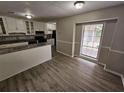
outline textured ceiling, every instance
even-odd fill
[[[73,6],[74,1],[0,1],[0,13],[2,14],[15,16],[19,17],[20,16],[25,17],[26,14],[30,14],[33,15],[33,18],[38,19],[46,19],[44,18],[49,19],[59,18],[61,17],[70,16],[78,14],[85,12],[94,10],[104,8],[113,6],[118,5],[124,3],[123,1],[86,1],[84,6],[83,8],[78,10],[74,8],[74,4]],[[11,13],[8,13],[9,12]],[[13,12],[15,13],[12,13]]]

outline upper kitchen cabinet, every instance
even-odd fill
[[[2,35],[6,34],[6,33],[5,21],[4,23],[5,19],[4,17],[0,17],[0,35]]]
[[[52,31],[55,30],[56,30],[56,24],[54,23],[45,23],[45,34],[52,34]]]
[[[6,21],[7,29],[7,33],[11,33],[12,32],[17,31],[16,25],[16,21],[15,18],[7,17],[6,16]]]
[[[30,34],[30,22],[29,21],[25,21],[25,23],[27,34]]]
[[[34,26],[34,22],[32,21],[26,20],[25,23],[27,34],[35,34],[35,33],[34,30],[35,32]]]
[[[25,33],[26,35],[26,28],[24,24],[24,21],[22,19],[18,19],[9,17],[6,17],[7,33]]]
[[[24,23],[24,20],[20,19],[16,19],[16,28],[19,32],[23,32],[26,33],[26,27]]]
[[[1,20],[0,34],[3,33],[12,34],[16,34],[14,33],[19,34],[21,34],[19,33],[23,34],[21,33],[31,35],[35,34],[35,31],[46,31],[46,24],[43,22],[39,22],[31,20],[26,20],[20,19],[9,17],[5,17],[5,23],[4,21],[5,25],[5,29],[3,29],[3,28],[2,24],[3,25]],[[6,28],[6,32],[5,30]]]
[[[45,30],[44,27],[44,23],[42,22],[36,22],[34,23],[35,31],[44,31]]]
[[[56,30],[56,24],[52,23],[46,23],[46,26],[48,27],[46,27],[48,31]]]
[[[30,24],[30,30],[31,34],[35,34],[34,29],[34,22],[31,21]]]

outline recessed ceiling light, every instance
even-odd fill
[[[76,1],[74,4],[75,8],[77,9],[81,9],[83,6],[85,2],[83,1]]]
[[[31,19],[33,17],[30,15],[26,15],[26,17],[27,19]]]

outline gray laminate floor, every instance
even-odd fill
[[[79,58],[71,58],[63,55],[56,52],[54,52],[54,57],[49,61],[37,66],[32,68],[28,70],[1,82],[0,83],[0,91],[33,91],[51,91],[49,92],[54,91],[100,91],[102,92],[107,91],[124,91],[124,87],[123,89],[122,84],[120,77],[118,77],[109,73],[105,72],[101,66],[95,64]]]

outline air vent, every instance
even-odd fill
[[[12,11],[8,11],[9,14],[14,14],[16,13]]]

